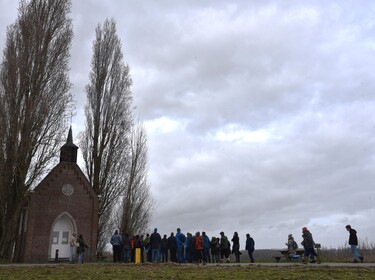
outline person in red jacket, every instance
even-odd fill
[[[196,260],[198,263],[203,261],[203,248],[204,250],[203,238],[200,234],[199,230],[195,235],[195,244]]]

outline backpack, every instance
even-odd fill
[[[294,250],[298,249],[298,243],[297,245],[296,241],[293,240],[292,246]]]
[[[185,235],[181,234],[180,233],[179,239],[181,243],[185,243],[186,239]]]

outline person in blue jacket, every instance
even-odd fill
[[[185,262],[184,251],[186,239],[186,236],[182,233],[180,228],[177,228],[177,232],[175,236],[176,237],[177,249],[177,259],[178,263],[183,263]]]
[[[211,245],[209,237],[208,237],[204,231],[203,230],[202,235],[204,245],[203,254],[204,262],[208,262],[209,263],[211,262],[210,249]]]

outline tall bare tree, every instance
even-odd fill
[[[8,27],[6,44],[3,55],[3,59],[0,70],[0,181],[0,257],[10,259],[18,229],[21,206],[25,193],[42,174],[47,171],[47,166],[60,147],[60,142],[63,138],[61,133],[66,133],[65,116],[70,115],[71,95],[69,91],[71,86],[68,76],[68,69],[69,52],[73,35],[71,21],[68,17],[71,6],[70,0],[32,0],[20,2],[18,18],[14,24]]]
[[[154,201],[150,192],[150,185],[148,179],[148,156],[147,135],[141,122],[133,125],[130,141],[130,151],[129,164],[127,164],[127,173],[122,201],[118,210],[118,215],[120,223],[120,228],[123,233],[127,233],[131,235],[144,232],[147,230],[151,219],[152,210],[154,205]]]
[[[121,49],[121,43],[116,30],[116,24],[114,20],[106,20],[103,25],[99,24],[96,30],[96,38],[93,44],[93,55],[91,65],[90,82],[86,87],[86,91],[88,102],[85,108],[85,130],[82,134],[81,145],[86,171],[90,182],[99,196],[100,203],[99,210],[98,245],[98,250],[103,250],[108,241],[105,233],[113,208],[122,192],[122,186],[125,180],[126,160],[128,153],[128,141],[132,120],[132,97],[130,87],[132,83],[128,66],[123,61],[123,55]]]

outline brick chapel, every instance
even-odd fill
[[[45,262],[59,260],[64,260],[69,258],[69,240],[73,232],[83,235],[85,243],[90,246],[85,253],[85,260],[96,260],[96,251],[98,220],[98,198],[85,175],[77,164],[77,152],[78,148],[73,142],[72,129],[70,128],[66,142],[60,150],[60,161],[42,181],[30,192],[26,198],[20,221],[20,228],[15,249],[15,262]],[[58,259],[56,253],[58,249]]]

